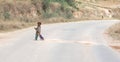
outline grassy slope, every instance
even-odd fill
[[[71,9],[70,10],[71,6],[73,9],[74,5],[72,3],[74,2],[70,2],[73,0],[65,1],[67,0],[8,0],[10,1],[4,0],[0,0],[0,4],[1,2],[0,6],[1,10],[0,8],[0,32],[8,31],[19,29],[26,27],[32,26],[36,24],[37,21],[41,21],[43,23],[52,23],[61,22],[65,22],[69,21],[69,22],[73,19],[69,20],[65,19],[68,18],[69,18],[73,15],[70,13]],[[61,5],[57,7],[56,3],[56,1],[58,5]],[[30,12],[33,10],[35,13]],[[36,14],[36,16],[34,16],[32,15]],[[62,8],[62,9],[60,8],[61,6]],[[43,9],[44,8],[46,9]]]
[[[34,17],[36,18],[32,17],[27,17],[24,15],[21,19],[20,17],[12,16],[11,19],[4,20],[3,14],[2,17],[0,16],[1,17],[0,20],[1,24],[0,22],[0,33],[1,31],[5,31],[20,29],[26,27],[28,27],[34,25],[36,25],[34,24],[38,21],[42,21],[43,23],[47,23],[62,22],[69,22],[74,20],[72,18],[72,20],[68,20],[63,18],[66,17],[64,18],[68,17],[68,19],[69,19],[70,16],[71,18],[71,11],[75,11],[77,10],[75,6],[74,8],[74,5],[70,5],[72,4],[65,1],[67,0],[50,0],[52,1],[48,0],[44,0],[43,1],[48,2],[49,2],[50,5],[48,6],[53,5],[55,4],[53,3],[52,5],[51,2],[58,2],[62,7],[62,11],[60,7],[59,9],[59,5],[56,9],[55,7],[57,6],[48,7],[47,12],[42,11],[44,10],[39,9],[40,7],[39,4],[39,2],[37,2],[37,4],[38,6],[35,7],[34,5],[33,8],[34,6],[37,10],[34,11],[41,10],[37,12],[40,12],[40,16],[36,16],[39,18]],[[10,1],[6,0],[7,1],[3,0],[0,0],[0,4],[1,3],[3,4],[7,2],[11,4],[11,6],[10,5],[7,5],[11,7],[12,6],[13,6],[12,8],[16,7],[16,8],[20,9],[18,11],[25,13],[23,14],[27,14],[27,12],[31,9],[26,9],[32,7],[31,2],[31,0],[8,0]],[[91,17],[88,17],[92,15],[90,14],[94,14],[94,11],[93,10],[96,10],[96,6],[95,8],[94,5],[91,5],[86,3],[82,3],[82,5],[80,2],[80,11],[84,12],[83,13],[83,15],[83,17],[79,19],[83,19],[81,20],[86,19],[86,20],[89,19],[101,19],[101,17],[99,15],[94,17],[95,16]],[[102,6],[107,6],[101,3],[106,2],[106,4],[108,4],[112,2],[108,1],[102,1],[100,0],[96,2],[92,2],[90,3],[98,4]],[[94,9],[92,10],[87,9],[83,9],[86,8],[86,7],[92,8]],[[45,16],[45,19],[48,18],[47,20],[41,19],[41,18]],[[39,0],[32,0],[35,2],[33,3],[36,3],[35,1],[37,1]],[[18,5],[18,2],[22,4]],[[7,15],[6,17],[9,15],[5,13],[5,15]],[[52,18],[49,19],[49,17],[51,17],[52,15]],[[85,1],[83,0],[83,2],[87,2]],[[57,16],[57,18],[55,17],[53,16]],[[114,3],[110,4],[112,5]],[[86,15],[84,15],[84,14],[88,14]],[[41,1],[43,0],[41,0],[38,1],[40,1]],[[78,0],[80,1],[82,0]],[[38,9],[37,7],[38,7],[39,7]],[[97,10],[99,10],[98,8]],[[15,12],[14,10],[13,12]],[[13,16],[13,13],[12,14]]]
[[[107,33],[108,31],[109,36],[110,36],[114,39],[116,40],[120,40],[120,23],[117,23],[108,28]]]
[[[108,28],[107,31],[108,39],[110,39],[109,42],[111,47],[119,52],[120,52],[120,22],[118,23],[117,23]]]

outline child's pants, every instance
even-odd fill
[[[35,35],[35,39],[36,41],[38,39],[38,35],[42,41],[43,40],[44,40],[43,36],[38,33],[36,33]]]

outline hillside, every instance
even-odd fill
[[[8,18],[14,19],[12,18],[17,18],[21,20],[25,19],[32,20],[31,17],[34,19],[35,18],[49,18],[56,17],[71,18],[88,19],[98,19],[107,18],[111,18],[115,15],[112,14],[117,11],[112,11],[117,8],[119,12],[119,8],[120,4],[119,6],[120,1],[118,0],[114,1],[108,0],[103,1],[105,0],[100,1],[102,0],[89,0],[91,1],[87,0],[60,0],[62,1],[56,0],[11,0],[7,1],[3,0],[0,5],[1,11],[0,9],[1,16],[0,18],[2,19],[6,18],[4,19],[10,19]],[[90,16],[92,17],[89,17]]]
[[[35,24],[35,22],[40,21],[44,22],[42,23],[64,22],[68,21],[68,22],[75,19],[80,20],[87,20],[94,19],[98,20],[103,19],[120,19],[120,4],[119,6],[120,2],[119,0],[8,0],[10,1],[4,0],[0,0],[0,30],[7,30],[4,28],[8,28],[19,29],[27,26],[27,27]],[[15,22],[14,24],[12,23]]]

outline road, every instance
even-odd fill
[[[113,20],[107,21],[96,21],[92,20],[94,21],[75,22],[63,23],[59,23],[42,25],[42,34],[45,38],[45,40],[44,41],[40,40],[35,41],[34,38],[35,31],[34,31],[33,27],[17,31],[4,34],[1,33],[0,40],[0,62],[120,62],[120,54],[111,48],[110,48],[105,39],[103,34],[106,28],[107,28],[111,25],[118,22],[118,21]]]

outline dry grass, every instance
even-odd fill
[[[33,24],[35,23],[28,23],[20,21],[13,20],[15,21],[0,21],[0,32],[6,32],[15,30],[25,28],[31,26],[35,25]]]
[[[120,5],[120,1],[116,0],[111,0],[101,1],[101,0],[96,3],[98,4],[105,7],[109,7],[117,5]]]
[[[62,16],[64,17],[65,13],[64,15],[65,9],[64,12],[61,12],[59,13],[63,15],[55,17],[54,17],[46,19],[42,19],[42,15],[41,8],[40,9],[41,4],[42,3],[40,3],[35,6],[31,3],[31,0],[9,0],[10,1],[4,0],[0,0],[0,3],[3,2],[6,4],[1,4],[1,7],[0,8],[3,9],[4,7],[9,11],[4,13],[4,10],[0,10],[0,15],[0,19],[4,19],[6,15],[7,17],[9,13],[10,17],[9,15],[8,20],[9,18],[11,19],[15,19],[17,20],[12,20],[0,21],[0,32],[9,31],[23,28],[35,25],[35,24],[37,21],[41,21],[43,23],[52,23],[65,22],[69,22],[74,21],[75,23],[75,20],[77,21],[80,20],[78,21],[83,20],[90,20],[92,19],[97,20],[106,19],[110,19],[112,18],[108,18],[106,17],[102,18],[100,14],[98,13],[101,13],[100,10],[94,7],[93,6],[93,5],[86,4],[82,5],[83,6],[89,7],[94,9],[91,9],[93,10],[87,9],[87,8],[83,10],[82,8],[81,11],[83,14],[80,16],[83,16],[78,18],[80,19],[68,19],[62,18]],[[55,12],[54,9],[55,9],[61,6],[60,4],[53,2],[55,3],[51,3],[51,6],[50,6],[53,11],[53,12],[56,14],[52,14],[55,15],[59,12],[56,12],[56,13]],[[35,14],[38,16],[33,16]],[[4,16],[2,15],[1,14],[5,14]],[[38,14],[39,12],[41,13],[39,14]],[[100,4],[102,5],[101,2]],[[41,11],[37,11],[39,10],[40,10]],[[35,13],[32,12],[37,12]],[[16,1],[16,5],[15,2]],[[81,5],[79,6],[81,7]],[[52,12],[52,11],[49,11],[51,12]],[[46,16],[48,16],[47,14]],[[51,14],[50,16],[52,16]],[[18,21],[19,20],[21,21]]]
[[[0,0],[0,4],[2,2],[7,2],[14,3],[15,1],[18,2],[30,2],[32,0]]]
[[[115,24],[108,28],[107,31],[108,38],[107,39],[109,42],[108,43],[110,46],[111,47],[119,52],[120,52],[120,23],[116,23],[118,24]]]
[[[113,26],[109,27],[109,29],[107,31],[110,36],[114,39],[116,40],[120,40],[120,23],[116,23],[118,24],[114,24]]]
[[[71,19],[57,18],[51,18],[49,19],[42,19],[30,22],[21,21],[15,20],[8,20],[4,21],[0,20],[0,32],[5,32],[12,31],[24,28],[30,27],[36,25],[36,24],[38,21],[42,22],[42,24],[56,23],[60,23],[63,22],[61,23],[66,22],[73,22],[71,21],[75,22],[75,20],[78,21],[77,19]]]

